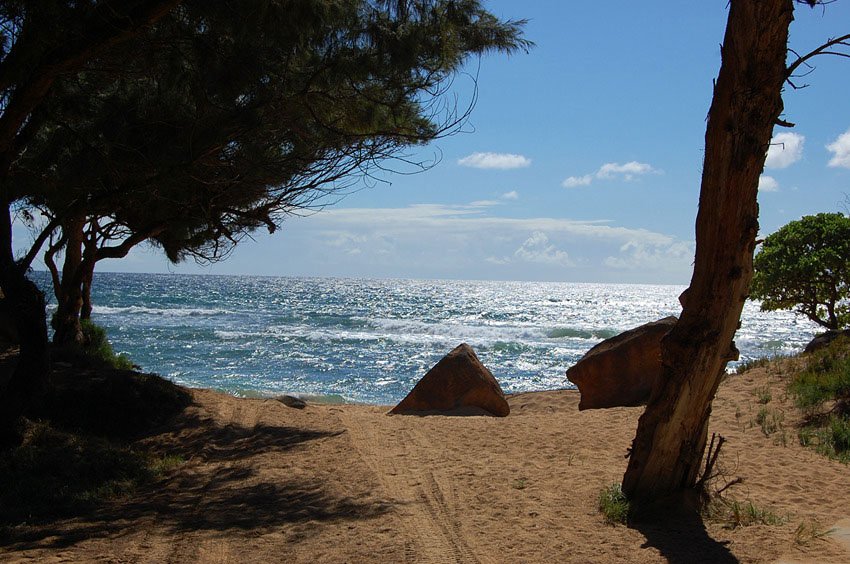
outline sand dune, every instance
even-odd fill
[[[12,545],[0,548],[0,560],[16,562],[463,562],[850,562],[850,468],[799,446],[796,436],[797,414],[785,394],[781,369],[774,367],[731,377],[720,387],[711,428],[728,439],[722,459],[728,477],[744,479],[727,494],[765,509],[782,518],[782,524],[729,528],[729,522],[707,520],[631,528],[605,525],[595,506],[600,489],[621,479],[641,407],[578,412],[578,392],[564,390],[511,396],[509,418],[387,416],[385,407],[350,405],[312,405],[298,411],[273,400],[240,399],[204,390],[193,390],[194,404],[168,428],[144,441],[157,452],[179,454],[186,460],[161,483],[133,498],[115,503],[95,515],[28,529]],[[778,415],[779,429],[767,436],[755,420],[766,385],[772,398],[765,407]],[[818,538],[795,531],[813,524],[819,532],[837,526],[833,534]]]

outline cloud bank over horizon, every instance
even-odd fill
[[[539,279],[543,280],[684,283],[690,277],[694,243],[646,229],[619,226],[608,220],[577,220],[549,217],[510,218],[492,215],[486,201],[463,205],[419,204],[396,208],[335,208],[314,215],[305,221],[291,222],[288,240],[311,257],[311,267],[316,271],[342,267],[356,271],[358,264],[368,264],[371,272],[380,276],[462,277],[462,273],[472,271],[478,279]]]

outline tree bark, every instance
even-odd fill
[[[752,261],[758,227],[757,189],[774,125],[783,109],[781,92],[786,76],[786,56],[788,29],[793,17],[793,0],[731,0],[722,53],[722,62],[708,117],[703,174],[696,228],[696,259],[691,284],[681,298],[683,309],[680,319],[662,343],[663,377],[640,420],[622,487],[637,514],[660,505],[680,507],[697,498],[692,497],[706,444],[711,403],[729,360],[738,358],[733,341],[752,276]]]
[[[12,252],[11,218],[7,211],[0,214],[0,285],[3,295],[0,301],[0,310],[13,321],[19,340],[19,357],[15,370],[5,385],[0,388],[0,449],[15,444],[19,441],[17,425],[19,418],[31,407],[37,406],[47,388],[49,356],[44,296],[34,283],[26,277],[26,271],[15,263]]]
[[[54,332],[53,343],[57,345],[83,345],[83,338],[80,320],[80,313],[83,302],[82,288],[83,262],[83,249],[85,220],[84,216],[67,219],[62,225],[63,235],[65,241],[64,258],[60,285],[54,288],[57,300],[57,308],[52,321]]]

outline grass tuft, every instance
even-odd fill
[[[726,528],[733,529],[755,525],[765,525],[772,526],[784,524],[788,519],[779,516],[770,510],[758,507],[750,501],[742,502],[732,499],[717,497],[708,505],[707,515],[710,519],[723,523]]]
[[[600,493],[598,501],[598,509],[603,515],[606,523],[611,525],[620,524],[626,524],[630,508],[629,503],[625,496],[619,483],[616,483],[604,488]]]
[[[768,437],[774,433],[783,429],[784,416],[783,412],[762,406],[756,416],[756,423],[758,423],[764,435]]]
[[[824,528],[820,523],[815,520],[810,520],[801,522],[796,529],[794,535],[794,543],[799,546],[807,546],[813,541],[822,539],[835,531],[835,528]]]

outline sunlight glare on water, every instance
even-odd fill
[[[389,404],[399,401],[431,366],[462,341],[470,344],[507,393],[572,387],[563,374],[593,345],[620,332],[680,312],[678,298],[683,286],[561,283],[288,278],[97,273],[95,279],[93,320],[106,328],[116,350],[125,353],[146,371],[156,372],[184,385],[217,389],[241,395],[262,396],[293,392],[338,397],[370,403]],[[744,359],[799,351],[817,330],[813,325],[786,312],[761,314],[756,304],[748,303],[736,341]]]

